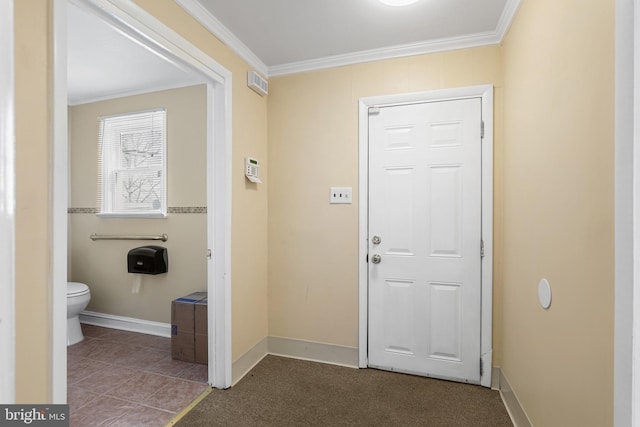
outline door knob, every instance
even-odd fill
[[[380,244],[381,243],[381,239],[380,236],[373,236],[372,239],[372,243],[376,245]]]
[[[381,257],[379,254],[374,254],[372,257],[372,263],[374,264],[378,264],[380,263],[382,258]]]

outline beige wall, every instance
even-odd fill
[[[496,162],[500,164],[502,134],[500,130],[502,97],[501,47],[493,46],[368,63],[270,79],[269,110],[269,335],[354,347],[357,347],[358,329],[358,197],[358,101],[360,97],[486,84],[495,84]],[[330,205],[328,199],[330,186],[351,186],[354,190],[354,203],[350,205]],[[494,314],[496,324],[494,335],[495,362],[499,363],[501,317],[499,308]],[[494,300],[497,308],[501,306],[501,275],[497,271],[494,284]],[[496,191],[496,237],[501,234],[500,191]],[[500,239],[496,240],[496,264],[501,257]],[[501,188],[500,171],[496,169],[496,190]]]
[[[48,54],[49,2],[38,0],[15,1],[15,53],[16,71],[15,75],[16,115],[16,325],[16,402],[21,403],[45,403],[50,401],[50,318],[51,252],[51,216],[49,200],[51,129],[49,125],[50,110],[47,101],[50,88],[47,73],[51,65]]]
[[[69,217],[68,275],[70,280],[88,284],[93,297],[87,309],[96,312],[169,323],[171,300],[195,291],[207,291],[207,236],[206,213],[169,213],[166,219],[137,219],[101,218],[92,213],[73,210]],[[206,85],[188,87],[69,107],[70,190],[69,203],[71,208],[95,208],[97,196],[98,117],[133,112],[164,107],[167,113],[167,203],[169,208],[190,208],[207,206],[206,193]],[[132,293],[134,275],[127,273],[126,255],[131,248],[156,243],[168,249],[169,267],[167,274],[142,276],[142,284],[139,294]],[[90,241],[89,236],[93,233],[110,235],[127,234],[169,234],[168,242],[122,241]]]
[[[504,271],[503,369],[534,426],[610,426],[613,422],[613,311],[614,282],[613,217],[614,137],[613,133],[614,51],[614,1],[539,0],[524,1],[504,44],[504,118],[505,128],[504,163]],[[543,310],[537,300],[537,283],[543,276],[550,281],[554,299],[549,310]]]

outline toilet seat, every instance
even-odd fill
[[[83,283],[77,282],[68,282],[66,296],[68,297],[72,297],[81,296],[89,293],[90,291],[87,285]]]

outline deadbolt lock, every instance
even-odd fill
[[[372,241],[373,244],[377,245],[381,243],[381,239],[380,236],[373,236]]]

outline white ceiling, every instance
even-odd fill
[[[67,35],[68,53],[67,72],[68,80],[68,103],[72,105],[129,95],[196,84],[203,81],[202,77],[185,68],[180,68],[146,48],[116,29],[94,14],[69,4],[68,11],[68,30]]]
[[[373,0],[175,0],[188,12],[266,77],[352,63],[466,47],[499,43],[507,30],[521,0],[421,0],[416,4],[402,8],[386,6]],[[68,18],[68,90],[70,105],[121,96],[201,83],[203,77],[162,57],[136,42],[91,12],[70,4]]]
[[[408,45],[430,41],[495,32],[508,0],[423,0],[405,7],[386,6],[376,0],[196,0],[238,38],[269,67],[376,49]]]

